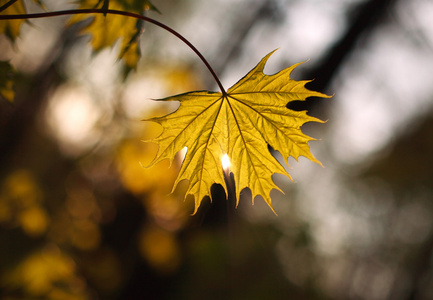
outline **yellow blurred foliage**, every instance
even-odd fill
[[[41,297],[45,299],[85,299],[86,288],[84,283],[80,278],[75,275],[75,264],[71,258],[65,254],[61,252],[59,248],[54,245],[48,245],[39,251],[33,253],[22,261],[18,266],[2,278],[2,285],[9,289],[18,289],[23,291],[30,298],[36,298]],[[66,296],[61,298],[59,295]]]
[[[65,291],[61,289],[57,288],[53,288],[48,295],[47,298],[51,300],[79,300],[88,299],[90,298],[86,296],[81,294],[72,294]]]
[[[77,218],[73,216],[66,210],[60,210],[53,218],[49,233],[49,238],[54,242],[61,245],[72,246],[81,250],[86,251],[94,250],[100,246],[101,242],[101,235],[99,223],[89,218]]]
[[[17,170],[9,175],[3,184],[2,194],[4,193],[11,201],[15,201],[17,203],[16,205],[24,208],[33,204],[38,203],[42,200],[42,193],[37,184],[33,175],[30,171],[26,170]]]
[[[97,224],[89,220],[77,220],[73,222],[73,226],[70,232],[70,237],[72,245],[82,250],[91,250],[96,248],[99,246],[101,238],[99,227]]]
[[[138,137],[129,140],[125,140],[119,147],[116,159],[118,169],[123,185],[134,194],[139,195],[157,190],[160,191],[166,195],[169,194],[178,171],[176,162],[173,163],[171,167],[168,161],[164,161],[157,165],[150,168],[146,167],[152,160],[157,150],[156,144],[140,141]],[[152,130],[145,130],[144,134],[141,136],[142,140],[148,140],[152,134]]]
[[[17,170],[9,175],[1,185],[0,196],[0,222],[12,227],[19,226],[30,236],[39,236],[45,233],[49,225],[50,221],[49,216],[42,204],[43,200],[43,194],[36,181],[33,174],[27,170]]]
[[[9,81],[6,81],[4,86],[2,88],[0,85],[0,96],[6,99],[7,101],[12,102],[13,102],[15,95],[15,93],[13,89],[13,81],[11,80],[7,80]]]
[[[164,180],[161,181],[162,170],[159,168],[155,170],[147,169],[142,166],[140,162],[149,161],[152,151],[147,144],[141,142],[136,140],[127,140],[121,145],[117,157],[118,167],[123,185],[134,194],[139,195],[149,191],[164,182]],[[165,169],[169,166],[166,162]]]
[[[140,52],[139,47],[137,42],[134,42],[128,46],[127,44],[124,49],[124,53],[122,57],[123,58],[126,65],[127,66],[134,69],[136,66],[140,58]]]
[[[143,204],[151,216],[153,216],[155,223],[167,230],[174,231],[179,229],[184,225],[188,218],[181,188],[176,191],[171,191],[179,169],[180,159],[175,159],[171,166],[168,160],[160,162],[156,165],[149,168],[146,167],[151,161],[155,154],[157,149],[153,143],[142,142],[137,138],[129,140],[126,140],[120,145],[116,159],[117,165],[121,180],[125,188],[143,199]],[[146,130],[142,139],[148,141],[152,131]],[[155,126],[153,123],[150,127]]]
[[[48,225],[49,221],[49,217],[45,210],[37,206],[33,206],[21,212],[18,217],[21,226],[26,233],[31,236],[38,236],[46,232]]]
[[[91,219],[95,221],[100,221],[101,217],[101,213],[95,197],[92,191],[87,189],[80,188],[76,188],[68,192],[68,196],[66,202],[66,206],[69,213],[72,217],[79,219]]]
[[[167,94],[172,94],[181,93],[185,91],[199,90],[203,88],[203,84],[190,68],[184,66],[179,67],[168,70],[165,76],[164,75],[166,90],[167,88]]]
[[[100,221],[101,223],[101,210],[91,187],[84,184],[79,180],[70,180],[66,185],[66,199],[63,206],[53,212],[52,217],[51,225],[49,229],[48,238],[52,241],[60,245],[68,247],[72,246],[80,250],[87,251],[94,250],[100,246],[101,242]]]
[[[15,40],[19,35],[21,26],[25,20],[2,20],[0,23],[0,34],[5,34],[11,41],[15,41]],[[23,1],[17,1],[5,10],[1,12],[2,15],[19,14],[25,14],[26,10]],[[0,6],[2,6],[10,1],[4,0],[0,0]]]
[[[175,237],[174,233],[170,232],[154,226],[149,226],[142,231],[140,235],[140,241],[139,246],[140,252],[144,259],[157,271],[164,274],[176,271],[180,265],[181,259],[181,255],[178,243]]]
[[[136,27],[137,21],[136,19],[118,15],[110,14],[105,15],[101,14],[95,14],[89,22],[81,30],[83,34],[89,34],[91,37],[91,44],[93,49],[97,52],[105,48],[112,47],[117,43],[120,43],[119,59],[126,57],[125,63],[131,68],[135,68],[140,56],[137,43],[138,39],[137,34],[139,34]],[[102,9],[102,1],[97,2],[92,0],[81,0],[81,8],[95,8],[100,5]],[[85,14],[74,14],[69,22],[69,25],[80,22],[85,20],[89,21],[89,16]],[[117,10],[129,10],[123,6],[122,3],[118,1],[110,1],[110,9]]]
[[[155,223],[164,229],[171,231],[176,231],[182,228],[187,221],[188,221],[189,215],[186,211],[185,204],[181,196],[177,196],[177,194],[161,195],[157,193],[153,193],[151,196],[146,198],[144,202],[146,209],[153,218]]]

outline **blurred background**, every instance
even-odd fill
[[[193,200],[183,199],[185,185],[170,193],[182,159],[177,159],[170,168],[166,161],[150,169],[143,168],[153,157],[157,146],[141,141],[157,136],[161,130],[158,125],[140,120],[173,111],[176,107],[150,100],[188,91],[217,88],[210,74],[195,54],[178,39],[152,24],[145,24],[140,43],[142,55],[136,70],[126,73],[122,62],[118,60],[119,45],[93,53],[89,38],[74,27],[65,28],[68,17],[33,20],[24,24],[14,45],[4,36],[0,36],[0,60],[8,60],[17,71],[14,104],[0,98],[0,299],[329,299],[410,300],[433,299],[433,1],[426,0],[153,0],[160,13],[148,11],[148,15],[177,30],[204,54],[227,89],[255,66],[264,55],[279,47],[269,61],[265,73],[272,74],[297,62],[309,60],[293,73],[295,79],[315,79],[307,88],[334,95],[333,99],[314,99],[289,104],[290,109],[308,110],[309,114],[328,121],[324,124],[305,124],[303,131],[319,140],[310,143],[312,153],[323,163],[323,167],[301,158],[298,162],[289,158],[290,172],[295,182],[277,174],[274,178],[286,195],[274,191],[271,195],[277,217],[259,197],[252,206],[250,191],[244,190],[237,209],[234,199],[226,200],[222,187],[214,186],[214,201],[204,200],[197,214],[192,216]],[[43,1],[48,11],[75,7],[71,1]],[[33,1],[27,1],[27,11],[40,11]]]

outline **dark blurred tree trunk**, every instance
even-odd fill
[[[422,244],[419,250],[415,260],[412,265],[408,267],[411,276],[410,281],[410,290],[408,294],[407,300],[411,300],[426,299],[421,295],[423,294],[422,289],[425,285],[425,281],[428,277],[431,267],[429,263],[433,254],[433,234],[431,234],[427,241]],[[393,298],[389,298],[390,300]]]
[[[278,9],[278,4],[276,0],[265,0],[260,4],[255,6],[253,11],[247,15],[243,15],[233,24],[231,33],[225,36],[228,36],[221,44],[224,48],[217,52],[220,53],[215,59],[214,63],[215,65],[215,70],[217,74],[222,75],[226,67],[233,61],[239,58],[246,39],[248,35],[257,25],[261,25],[261,21],[274,22],[272,23],[280,22],[284,16]]]
[[[342,37],[327,53],[316,67],[308,71],[304,78],[315,78],[312,82],[307,85],[310,89],[323,92],[328,90],[330,84],[349,55],[357,48],[367,43],[369,38],[376,29],[385,22],[388,21],[388,17],[390,13],[394,8],[398,0],[369,0],[360,4],[347,16],[348,20],[348,28],[346,32]],[[305,101],[291,102],[289,108],[296,110],[305,110],[312,111],[329,102],[322,99],[311,97]],[[332,93],[335,91],[327,91]]]
[[[433,161],[430,157],[433,150],[433,117],[429,117],[415,130],[405,135],[400,136],[393,144],[393,150],[385,157],[375,162],[364,175],[378,177],[384,180],[392,186],[395,195],[410,195],[412,190],[427,190],[430,194],[433,193]],[[392,300],[397,298],[410,300],[426,299],[424,293],[428,283],[429,274],[431,274],[432,266],[430,262],[433,254],[433,233],[431,229],[427,237],[418,244],[409,245],[400,241],[400,248],[408,248],[407,253],[399,263],[399,267],[405,272],[406,277],[398,276],[391,288],[387,299]],[[430,200],[426,194],[424,202],[421,202],[424,211],[430,214],[433,219],[433,208]],[[403,198],[396,198],[404,203],[410,201],[418,201],[411,197]],[[402,285],[406,287],[404,298],[400,295]],[[393,228],[389,227],[388,235],[392,236]],[[389,218],[398,218],[398,215],[392,214]],[[396,203],[397,206],[402,204]],[[402,280],[406,281],[402,284]]]
[[[16,95],[14,104],[4,103],[0,103],[0,166],[2,166],[0,173],[6,171],[7,167],[20,160],[19,155],[15,155],[20,152],[21,142],[35,130],[37,119],[48,98],[48,94],[52,88],[58,86],[63,80],[58,72],[58,64],[62,63],[65,55],[70,45],[76,41],[75,34],[71,34],[71,30],[66,30],[60,36],[62,37],[51,50],[41,68],[37,73],[29,76],[22,76],[17,79],[16,88]]]

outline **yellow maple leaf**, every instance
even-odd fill
[[[70,23],[74,23],[92,18],[92,21],[82,29],[82,33],[91,35],[92,38],[91,43],[94,50],[98,51],[106,47],[112,47],[120,38],[124,44],[123,40],[127,40],[127,37],[133,35],[135,32],[135,28],[136,20],[132,18],[108,14],[109,15],[98,14],[89,17],[88,15],[84,14],[83,15],[77,14],[72,17]],[[81,8],[91,8],[95,1],[90,0],[86,0],[81,3]],[[110,6],[111,9],[121,10],[123,7],[116,2],[114,0]]]
[[[120,40],[120,49],[118,57],[119,59],[123,58],[126,65],[129,69],[134,69],[140,57],[140,53],[138,43],[143,28],[143,22],[129,17],[110,14],[97,14],[90,17],[85,14],[75,14],[68,24],[72,24],[92,18],[90,22],[83,27],[82,34],[89,34],[92,38],[91,43],[92,47],[96,52],[108,47],[113,47]],[[145,0],[110,0],[112,1],[80,0],[80,8],[108,8],[114,10],[122,10],[137,13],[139,14],[147,10],[157,10],[149,1]]]
[[[25,21],[25,19],[18,19],[14,20],[2,20],[0,23],[0,34],[4,33],[13,43],[19,35],[21,26]],[[24,14],[26,13],[26,9],[24,4],[24,0],[19,0],[10,5],[9,4],[10,0],[0,0],[0,7],[8,6],[4,10],[0,11],[0,15],[9,15]],[[32,0],[36,3],[41,7],[43,7],[42,3],[38,0]]]
[[[20,28],[22,24],[25,20],[2,20],[0,23],[0,33],[4,33],[12,42],[17,38],[20,32]],[[8,7],[3,11],[0,12],[0,14],[5,15],[21,14],[25,14],[26,12],[23,1],[17,1]],[[0,7],[6,4],[10,1],[6,0],[0,0]]]
[[[234,175],[237,203],[239,203],[240,192],[247,187],[251,189],[253,202],[256,196],[261,195],[273,211],[270,195],[272,189],[280,190],[272,180],[272,174],[277,173],[285,175],[291,178],[284,168],[268,150],[268,145],[281,154],[285,160],[290,156],[296,159],[302,155],[317,163],[321,164],[309,151],[308,141],[315,140],[302,133],[301,126],[307,122],[324,122],[308,115],[305,111],[292,111],[286,107],[288,102],[305,99],[310,96],[329,98],[330,96],[317,92],[308,90],[305,86],[308,81],[296,81],[290,78],[291,73],[299,64],[294,65],[273,75],[265,75],[262,70],[273,51],[261,60],[259,64],[225,93],[202,91],[192,92],[166,98],[159,101],[179,101],[180,105],[176,112],[149,120],[160,124],[163,128],[161,135],[152,141],[159,145],[158,152],[151,166],[165,159],[173,160],[176,153],[187,146],[187,151],[181,169],[173,187],[173,191],[179,182],[186,179],[190,182],[185,197],[192,195],[195,200],[194,215],[205,196],[211,197],[211,187],[214,183],[219,184],[227,191],[222,164],[222,159],[226,154],[230,161],[229,171]]]

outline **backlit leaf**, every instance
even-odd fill
[[[173,191],[179,182],[185,179],[190,180],[186,196],[191,195],[195,198],[195,213],[206,195],[211,197],[211,186],[215,183],[222,185],[227,193],[222,163],[222,157],[227,154],[230,161],[229,171],[234,175],[237,203],[242,189],[249,187],[252,193],[253,201],[256,196],[261,195],[273,211],[269,192],[273,189],[280,190],[272,180],[272,174],[279,173],[291,178],[284,168],[273,156],[268,149],[268,145],[280,153],[286,161],[289,156],[295,157],[304,156],[316,163],[320,163],[309,151],[308,141],[315,140],[302,133],[301,126],[308,122],[323,122],[318,119],[310,116],[304,111],[298,112],[286,108],[287,102],[303,100],[310,96],[330,98],[330,96],[306,89],[305,84],[309,81],[295,81],[290,78],[291,71],[300,64],[294,65],[273,75],[264,75],[263,69],[272,52],[263,58],[255,68],[228,90],[226,95],[219,92],[197,91],[161,99],[160,101],[180,101],[180,107],[173,113],[160,117],[149,119],[160,124],[163,128],[162,134],[152,141],[159,145],[159,150],[151,166],[166,158],[173,162],[175,154],[187,146],[187,151],[180,171],[173,188]]]
[[[0,23],[0,33],[4,33],[12,42],[18,37],[20,32],[20,28],[22,24],[25,20],[2,20]],[[0,12],[1,15],[24,14],[26,11],[22,0],[19,0],[4,10]],[[10,0],[0,0],[0,6],[5,5]]]
[[[140,12],[144,11],[151,10],[155,11],[159,13],[159,11],[150,1],[146,0],[103,0],[107,2],[111,9],[111,6],[112,2],[117,2],[123,6],[126,11],[131,11]]]
[[[25,21],[24,19],[20,20],[2,20],[0,23],[0,34],[5,34],[13,43],[19,35],[21,26]],[[26,12],[25,6],[24,4],[24,0],[19,0],[0,12],[0,15],[4,15],[25,14]],[[1,7],[11,1],[9,0],[0,0],[0,7]],[[42,6],[41,2],[38,0],[33,0],[41,6]]]
[[[71,24],[86,20],[89,21],[82,30],[82,34],[89,34],[92,38],[91,42],[93,50],[97,52],[107,47],[113,47],[119,40],[120,44],[119,59],[124,58],[125,65],[129,69],[135,68],[140,56],[140,52],[138,43],[143,29],[143,22],[130,17],[108,14],[107,15],[99,14],[90,16],[85,14],[73,16],[70,21]],[[126,11],[141,14],[147,10],[158,11],[149,1],[145,0],[80,0],[80,8],[100,8]]]

